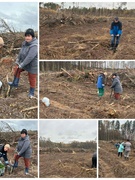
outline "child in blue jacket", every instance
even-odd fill
[[[105,74],[107,73],[100,73],[97,79],[97,84],[98,92],[98,96],[101,98],[104,94],[105,80]]]
[[[110,30],[111,40],[111,48],[109,49],[112,49],[117,48],[119,43],[122,32],[122,23],[120,22],[118,17],[115,17],[113,22],[112,22]]]
[[[118,152],[118,157],[121,155],[122,158],[122,154],[124,150],[124,143],[122,143],[119,145]]]

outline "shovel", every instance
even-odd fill
[[[9,97],[12,89],[12,86],[8,85],[7,94],[6,92],[6,97]],[[19,67],[18,67],[15,74],[13,75],[16,77],[18,73],[19,69]],[[13,84],[14,84],[15,79],[14,77]],[[9,82],[8,79],[7,77],[7,82]]]

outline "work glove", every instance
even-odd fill
[[[102,84],[103,88],[105,85],[106,84]]]
[[[119,34],[115,35],[118,37],[119,37]]]
[[[5,164],[8,165],[10,163],[7,161],[5,161]]]
[[[111,34],[112,37],[115,35]]]
[[[22,69],[21,65],[17,66],[21,69]]]

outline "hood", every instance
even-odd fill
[[[119,80],[120,80],[120,77],[118,76],[115,77]]]
[[[29,136],[28,135],[24,137],[26,138],[24,138],[20,137],[19,141],[20,140],[26,141],[29,140]]]

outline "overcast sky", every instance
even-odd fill
[[[40,120],[39,126],[39,130],[40,136],[47,138],[49,138],[54,142],[61,142],[68,143],[72,141],[82,141],[82,142],[86,141],[95,140],[96,137],[97,139],[97,120],[60,120]]]
[[[17,131],[21,131],[22,129],[33,130],[38,130],[38,121],[36,120],[3,120],[8,123],[11,127],[12,128]],[[1,125],[1,120],[0,123]],[[3,127],[3,124],[2,125]]]
[[[9,25],[13,27],[17,31],[24,31],[29,28],[33,28],[34,30],[38,30],[38,3],[36,2],[0,2],[0,19],[4,19],[7,23]]]
[[[88,7],[86,8],[91,7],[92,7],[103,8],[101,7],[114,8],[112,7],[117,8],[118,7],[118,3],[120,2],[79,2],[79,7]],[[135,9],[135,2],[128,2],[127,4],[127,8],[130,9]],[[73,4],[73,2],[65,2],[64,8],[69,8],[70,5],[72,8]],[[74,4],[76,6],[78,6],[78,4],[76,1]],[[61,4],[61,2],[57,2],[55,3]]]

